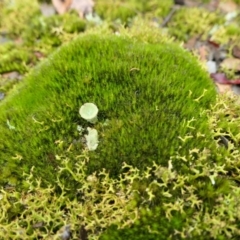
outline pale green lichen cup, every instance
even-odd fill
[[[97,121],[97,119],[98,109],[96,105],[92,103],[86,103],[82,105],[79,111],[80,116],[87,121],[91,123],[96,123]]]

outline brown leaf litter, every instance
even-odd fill
[[[58,14],[63,14],[70,10],[76,10],[81,18],[82,18],[86,15],[93,12],[94,2],[91,0],[52,0],[52,3],[56,10]]]

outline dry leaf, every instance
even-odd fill
[[[41,59],[45,57],[45,56],[42,52],[38,51],[34,51],[34,55],[38,58],[36,59]]]
[[[198,50],[199,52],[200,60],[204,62],[207,60],[208,56],[208,52],[206,46],[201,46]]]
[[[91,0],[73,0],[71,5],[70,8],[71,9],[77,10],[76,11],[80,14],[78,15],[82,17],[88,14],[93,12],[94,2]]]
[[[196,35],[192,37],[185,43],[184,47],[190,50],[193,50],[195,48],[196,44],[200,37],[200,35]]]
[[[52,0],[52,3],[57,12],[57,13],[62,14],[63,14],[68,11],[69,8],[72,2],[72,0]]]
[[[216,11],[217,8],[219,4],[220,0],[212,0],[208,3],[207,4],[207,9],[210,11]]]
[[[225,84],[230,84],[229,81],[224,73],[212,73],[211,75],[210,73],[210,77],[216,82],[214,83]]]
[[[218,89],[218,93],[223,93],[231,91],[231,85],[225,84],[216,83],[217,89]]]
[[[240,84],[240,79],[229,80],[226,76],[226,74],[224,73],[213,73],[209,75],[211,76],[210,77],[216,82],[214,83],[225,84],[233,85],[236,84]]]
[[[235,1],[229,0],[225,2],[224,1],[220,1],[219,6],[218,6],[220,10],[224,12],[224,13],[228,13],[236,11],[238,7],[236,3],[234,2]]]
[[[69,10],[75,10],[80,14],[78,15],[82,18],[86,15],[93,12],[94,3],[93,0],[52,0],[52,2],[56,10],[59,14],[62,14],[68,11]]]
[[[220,66],[227,69],[233,70],[237,72],[238,71],[240,71],[240,59],[234,58],[226,58],[228,59],[224,59],[222,63],[221,62]]]
[[[240,46],[235,45],[232,50],[232,55],[236,58],[240,58]]]

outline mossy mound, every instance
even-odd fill
[[[37,175],[48,181],[55,182],[55,169],[61,164],[57,160],[57,155],[68,152],[73,163],[78,155],[86,148],[83,138],[77,130],[77,126],[94,127],[99,133],[100,140],[97,150],[89,153],[88,171],[92,172],[105,167],[114,177],[119,174],[123,161],[142,170],[154,162],[167,166],[168,162],[172,155],[188,156],[190,148],[214,150],[216,146],[210,134],[206,115],[202,110],[208,108],[215,98],[215,89],[208,76],[199,66],[196,60],[187,52],[173,44],[146,44],[115,36],[102,38],[93,35],[83,37],[64,47],[43,64],[34,70],[21,86],[16,89],[16,93],[0,104],[0,129],[2,137],[0,144],[0,182],[15,184],[23,171],[28,172],[34,165]],[[81,118],[78,112],[80,106],[87,102],[94,102],[100,110],[98,120],[94,126]],[[175,160],[174,164],[183,172],[188,171],[189,163]],[[215,160],[212,152],[208,161]]]

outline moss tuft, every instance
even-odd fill
[[[1,57],[0,68],[0,74],[3,73],[14,71],[18,71],[20,73],[25,73],[28,69],[27,65],[31,62],[30,61],[34,62],[34,60],[35,60],[33,56],[34,55],[29,52],[25,50],[27,49],[20,45],[18,46],[11,42],[10,42],[0,45],[0,53]]]
[[[139,15],[139,14],[143,15],[147,17],[163,17],[167,15],[173,5],[173,1],[171,0],[160,1],[152,0],[147,1],[143,0],[135,0],[125,1],[127,0],[122,1],[116,0],[118,1],[110,1],[100,0],[96,2],[96,11],[103,19],[110,20],[116,20],[118,19],[122,21],[122,23],[128,23],[129,20],[135,16]]]
[[[40,15],[40,9],[37,0],[5,0],[3,4],[3,7],[1,21],[1,26],[3,31],[5,30],[6,33],[13,36],[17,36],[21,35],[21,32],[25,31],[33,18]]]
[[[16,94],[1,104],[0,129],[3,137],[0,144],[1,154],[1,182],[7,182],[10,175],[20,176],[23,170],[28,171],[34,165],[38,174],[50,182],[54,181],[54,169],[58,166],[56,155],[69,150],[73,157],[85,148],[82,138],[77,131],[77,124],[86,127],[91,126],[79,116],[78,110],[80,106],[86,102],[94,102],[100,110],[98,123],[93,126],[99,131],[100,142],[97,150],[90,153],[89,171],[93,172],[104,167],[117,177],[124,162],[143,169],[154,161],[165,166],[172,154],[189,155],[189,149],[197,147],[201,149],[206,148],[210,150],[216,146],[210,142],[212,137],[209,132],[206,116],[201,109],[209,108],[210,104],[215,98],[215,90],[206,73],[202,71],[197,62],[187,52],[172,44],[146,44],[138,42],[133,44],[131,40],[118,37],[101,38],[93,35],[84,37],[63,48],[32,73],[19,88]],[[175,162],[183,171],[189,164]],[[104,123],[108,118],[109,122],[107,127]]]
[[[178,12],[174,15],[172,20],[170,21],[168,25],[169,29],[169,33],[174,36],[179,40],[185,41],[192,37],[197,35],[201,35],[202,39],[206,39],[213,25],[216,24],[224,23],[224,18],[219,15],[215,12],[211,12],[205,9],[201,8],[183,8],[178,10]]]

